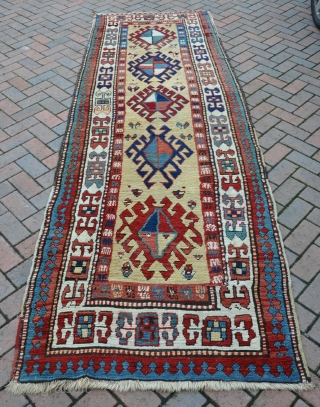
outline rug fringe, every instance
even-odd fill
[[[48,383],[21,383],[11,380],[6,387],[7,391],[15,395],[58,392],[61,391],[65,392],[76,391],[87,391],[93,389],[101,389],[124,392],[139,390],[154,390],[167,392],[188,391],[196,391],[205,390],[222,391],[246,389],[265,390],[281,390],[300,391],[311,390],[315,387],[313,383],[309,382],[293,384],[291,383],[256,383],[212,381],[207,381],[193,382],[189,381],[181,382],[167,382],[163,381],[149,382],[129,380],[117,381],[103,381],[91,379],[86,377],[75,380],[58,380]]]

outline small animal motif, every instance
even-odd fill
[[[127,89],[131,92],[137,92],[135,91],[139,90],[140,87],[138,86],[133,86],[135,87],[130,86],[129,85]]]
[[[186,139],[191,140],[192,139],[192,135],[190,134],[189,133],[186,137],[184,134],[180,134],[180,138],[184,139],[188,138]]]
[[[196,254],[198,255],[194,255],[194,258],[196,258],[196,260],[200,260],[203,256],[203,255]]]
[[[132,273],[133,272],[131,266],[129,262],[125,262],[122,267],[121,270],[122,273],[124,277],[129,277]]]
[[[131,190],[133,194],[137,197],[140,196],[143,191],[140,189],[134,188]]]
[[[134,58],[139,54],[135,53],[128,53],[128,55],[130,58]]]
[[[173,89],[177,91],[181,90],[179,91],[181,91],[185,89],[185,85],[184,87],[183,85],[179,87],[180,86],[173,85],[175,86],[172,86]]]
[[[185,268],[183,269],[182,274],[187,280],[191,280],[195,274],[195,271],[193,269],[192,264],[186,264]]]
[[[174,190],[176,191],[173,191],[173,195],[177,198],[180,199],[185,195],[185,191],[178,190]]]
[[[128,198],[127,197],[124,201],[125,206],[129,206],[132,202],[132,200]]]
[[[186,122],[183,124],[182,124],[179,122],[177,122],[176,125],[177,127],[182,129],[183,128],[185,129],[189,127],[190,124],[187,122]]]
[[[130,121],[129,126],[130,128],[135,129],[139,128],[141,125],[141,123],[139,122],[135,123],[135,124],[131,122]]]
[[[187,203],[191,210],[193,210],[196,206],[197,205],[195,201],[191,200],[189,200],[188,203]]]

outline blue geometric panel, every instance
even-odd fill
[[[227,325],[225,321],[213,321],[209,320],[207,324],[206,337],[209,341],[219,341],[219,342],[224,340],[228,337],[226,331]]]
[[[149,83],[153,78],[157,78],[158,82],[162,83],[170,78],[175,75],[177,71],[181,69],[179,60],[174,60],[159,51],[155,55],[151,52],[147,52],[145,55],[135,60],[128,63],[129,67],[128,70],[136,77],[140,80]]]
[[[165,166],[168,161],[173,156],[174,152],[172,148],[168,143],[163,140],[159,138],[154,138],[148,145],[144,150],[147,159],[152,165],[158,169],[160,169]]]
[[[162,40],[165,36],[164,34],[157,30],[153,28],[143,33],[139,36],[140,38],[148,43],[153,45],[157,43]]]
[[[150,112],[165,112],[168,108],[170,104],[172,104],[171,100],[167,98],[167,97],[158,92],[154,92],[148,96],[142,103],[143,106]]]
[[[177,236],[178,234],[174,229],[171,224],[167,216],[163,212],[161,208],[156,207],[153,212],[147,220],[143,227],[139,230],[138,234],[141,239],[150,250],[152,257],[156,258],[160,258],[164,256],[166,249]]]
[[[141,313],[137,315],[136,324],[136,336],[135,341],[136,345],[143,346],[154,346],[159,345],[159,334],[158,317],[157,313],[153,313],[147,312],[149,313]]]
[[[77,334],[79,338],[88,338],[92,336],[93,319],[92,315],[80,315],[78,319],[77,330]]]
[[[166,139],[165,136],[171,130],[166,126],[162,126],[160,130],[163,132],[159,135],[154,133],[155,128],[151,125],[146,129],[151,136],[141,136],[139,140],[137,140],[126,150],[126,154],[138,167],[137,171],[138,175],[142,177],[145,184],[148,188],[152,187],[155,184],[152,181],[153,176],[159,172],[162,174],[166,181],[162,183],[166,188],[170,188],[173,183],[173,179],[176,179],[181,173],[181,166],[183,162],[193,154],[193,152],[182,140],[178,139],[172,135]]]

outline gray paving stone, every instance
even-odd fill
[[[56,169],[54,169],[37,178],[37,182],[44,188],[47,188],[52,186],[53,185],[56,171]]]
[[[295,299],[296,299],[305,288],[306,287],[306,283],[302,281],[293,274],[291,274],[291,285],[293,294]]]
[[[278,123],[279,123],[280,119],[273,116],[269,114],[268,114],[265,116],[257,122],[255,123],[255,127],[258,132],[263,133],[264,133],[273,127]]]
[[[49,79],[50,82],[54,85],[59,87],[63,90],[64,90],[74,85],[69,81],[59,75],[57,75],[53,78]]]
[[[15,287],[19,288],[25,284],[27,282],[32,264],[32,258],[28,259],[28,260],[16,267],[12,270],[6,274],[9,279],[15,286]]]
[[[320,303],[317,299],[319,294],[320,282],[320,275],[319,273],[315,279],[314,279],[312,284],[307,287],[307,288],[299,298],[299,301],[302,303],[314,312],[319,314],[320,310]]]
[[[310,222],[304,219],[298,226],[290,235],[285,241],[285,244],[289,249],[298,254],[301,254],[320,233],[320,228]]]
[[[320,163],[317,161],[312,159],[301,153],[297,151],[293,151],[286,157],[288,160],[293,162],[305,168],[308,168],[308,170],[317,174],[320,172]]]
[[[45,99],[40,102],[41,106],[45,107],[46,109],[55,114],[59,114],[60,113],[66,109],[65,106],[64,106],[54,99],[50,97],[50,98]]]
[[[6,207],[2,204],[0,202],[0,215],[2,215],[8,211]]]
[[[30,154],[28,154],[16,161],[18,165],[30,175],[35,178],[43,174],[48,171],[47,167],[46,167],[38,160],[33,156]]]
[[[44,143],[49,143],[49,147],[51,142],[57,138],[57,134],[50,129],[48,127],[41,123],[38,123],[37,125],[30,128],[29,131],[34,135],[41,141]]]
[[[314,208],[309,214],[307,217],[308,220],[316,225],[320,225],[320,209],[316,208]]]
[[[65,134],[67,123],[68,122],[64,122],[59,125],[53,128],[53,129],[57,134],[61,136]]]
[[[48,71],[40,75],[36,76],[33,78],[29,79],[29,81],[32,85],[36,85],[41,82],[45,81],[56,76],[56,73],[52,71]]]
[[[26,98],[26,95],[14,87],[11,87],[3,91],[4,96],[5,95],[11,100],[16,103],[17,102],[21,101],[22,99]]]
[[[298,105],[296,106],[300,106],[307,102],[308,100],[312,98],[313,94],[304,90],[302,90],[294,95],[293,97],[289,99],[289,102]]]
[[[268,149],[278,142],[279,141],[284,137],[285,137],[285,133],[275,128],[272,128],[262,136],[259,138],[259,142],[260,146],[264,147],[264,148]]]
[[[289,112],[292,112],[296,110],[296,106],[285,101],[284,100],[274,96],[272,96],[266,101],[270,104],[274,106],[276,106]]]
[[[46,46],[50,48],[56,47],[56,46],[64,43],[68,41],[68,39],[63,37],[60,38],[50,42],[46,43]]]
[[[320,192],[317,191],[312,188],[308,187],[300,194],[300,196],[301,198],[311,203],[316,206],[320,207]]]
[[[6,129],[6,133],[11,136],[13,136],[25,130],[29,129],[29,127],[34,126],[39,122],[33,117],[29,117],[7,128]]]
[[[295,149],[299,152],[308,156],[312,156],[317,150],[317,149],[309,144],[298,139],[290,135],[287,136],[281,140],[281,143],[286,145],[290,147],[291,148]]]
[[[286,208],[285,208],[278,218],[280,223],[291,229],[292,229],[311,211],[312,207],[312,205],[311,205],[305,201],[299,198],[297,198]]]
[[[64,66],[71,69],[77,67],[79,64],[74,61],[68,57],[63,57],[56,61],[62,64]],[[313,63],[312,65],[314,65]],[[69,53],[70,55],[70,52]]]
[[[23,147],[19,146],[18,146],[13,149],[1,155],[0,166],[0,168],[7,166],[7,165],[12,163],[14,160],[27,154],[27,152]],[[0,178],[1,180],[1,176]]]
[[[133,392],[124,393],[122,392],[115,392],[115,393],[119,398],[127,407],[150,406],[158,406],[161,402],[161,400],[154,392],[150,391],[135,391]],[[79,407],[83,405],[83,407],[85,407],[85,406],[84,402],[83,404],[79,403]],[[116,400],[112,399],[114,400],[109,400],[114,402]]]
[[[310,133],[299,128],[289,123],[284,121],[280,121],[276,126],[276,128],[281,130],[286,133],[286,134],[291,135],[302,140],[304,140],[310,136]]]
[[[296,276],[305,281],[308,282],[320,271],[320,253],[319,248],[315,245],[311,245],[299,260],[293,265],[292,271]]]
[[[13,186],[7,181],[3,181],[5,182],[0,183],[0,198],[2,198],[11,193],[14,189]]]
[[[16,122],[7,115],[4,112],[0,111],[0,117],[1,125],[2,129],[4,129],[14,124]]]
[[[293,177],[308,185],[317,190],[320,191],[320,177],[310,172],[303,168],[299,168],[293,175]]]
[[[183,392],[178,393],[168,401],[165,405],[165,407],[176,407],[180,405],[182,405],[186,407],[202,406],[206,400],[200,393],[190,393],[185,391],[181,391]]]
[[[46,207],[49,197],[49,196],[51,192],[51,188],[49,188],[43,191],[39,194],[35,196],[31,199],[30,200],[34,206],[35,206],[39,209],[44,209],[42,208]]]
[[[288,178],[274,193],[274,198],[275,196],[276,201],[285,206],[286,205],[305,187],[305,185],[298,181],[292,178]]]
[[[298,167],[294,164],[286,160],[283,160],[272,169],[268,175],[269,180],[275,184],[279,185],[283,183]]]
[[[6,212],[6,213],[1,216],[0,215],[1,232],[9,241],[11,243],[14,245],[21,241],[30,235],[30,233],[10,212]]]
[[[6,297],[15,290],[14,286],[10,283],[10,281],[6,279],[2,273],[0,273],[0,301],[4,298]]]
[[[247,83],[252,80],[256,78],[261,75],[261,72],[258,71],[254,69],[250,69],[249,71],[244,74],[240,75],[238,79],[243,82],[246,83]]]
[[[319,129],[320,117],[319,115],[314,115],[308,119],[303,123],[302,123],[300,127],[305,130],[311,133],[312,133]]]
[[[295,262],[298,256],[296,255],[298,254],[296,254],[291,251],[286,247],[285,249],[285,253],[287,258],[287,260],[290,266],[292,266]]]
[[[17,191],[15,191],[7,195],[1,200],[4,205],[10,210],[12,214],[16,216],[20,221],[28,217],[36,212],[36,210],[30,203],[27,199]]]
[[[309,334],[309,338],[310,337],[320,344],[320,319],[318,319],[314,324],[308,334]]]
[[[295,305],[301,331],[304,332],[308,332],[308,329],[310,325],[316,318],[315,314],[311,312],[304,307],[299,303],[297,302]]]
[[[19,102],[19,106],[23,108],[26,108],[35,104],[46,98],[47,96],[45,93],[41,92],[38,93],[33,95]]]

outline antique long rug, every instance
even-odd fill
[[[230,67],[209,13],[200,11],[181,13],[140,13],[123,15],[96,15],[76,88],[55,185],[45,216],[24,301],[16,343],[16,358],[8,390],[17,393],[96,388],[120,390],[155,389],[168,391],[209,389],[220,390],[240,388],[271,389],[307,389],[312,387],[302,349],[290,286],[290,278],[263,161],[241,91]]]

